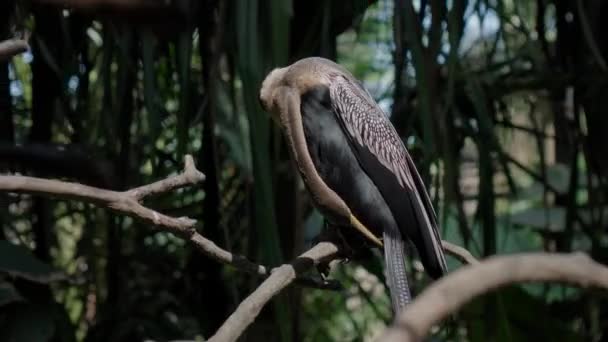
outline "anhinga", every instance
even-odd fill
[[[427,272],[434,278],[441,277],[447,270],[434,211],[425,187],[405,146],[387,117],[370,95],[348,71],[330,60],[314,57],[301,60],[287,67],[273,70],[263,82],[260,94],[260,101],[265,110],[270,112],[279,121],[296,164],[315,205],[330,223],[340,227],[354,227],[375,244],[384,247],[388,283],[391,295],[392,305],[395,312],[405,306],[411,299],[405,268],[406,238],[413,242]]]

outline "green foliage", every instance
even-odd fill
[[[202,188],[185,189],[147,200],[146,205],[175,216],[188,216],[200,220],[200,230],[224,248],[271,266],[285,262],[308,246],[322,227],[321,215],[310,206],[277,129],[258,104],[259,84],[270,70],[306,56],[319,55],[336,59],[359,79],[387,112],[415,160],[436,204],[444,238],[467,247],[476,256],[544,250],[563,252],[582,250],[601,262],[608,263],[606,199],[608,175],[605,71],[608,46],[603,36],[607,6],[601,1],[429,1],[389,0],[352,2],[258,0],[237,2],[207,1],[164,2],[161,8],[62,10],[52,5],[20,4],[0,22],[0,34],[29,27],[35,49],[0,66],[10,72],[0,74],[0,171],[59,178],[120,190],[147,183],[180,171],[184,152],[194,154],[205,171],[216,170],[215,182]],[[195,339],[209,336],[260,280],[205,259],[176,236],[146,229],[141,224],[84,204],[0,193],[0,341],[99,341]],[[608,329],[606,295],[554,285],[527,284],[478,298],[434,332],[436,339],[481,341],[540,340],[560,341],[601,340]],[[285,292],[269,305],[242,339],[291,341],[372,340],[391,319],[380,255],[342,265],[332,274],[345,288],[337,292],[296,288]],[[409,264],[414,293],[419,293],[430,282],[413,262]],[[449,257],[449,269],[457,269],[461,264]]]
[[[274,197],[271,179],[272,175],[271,170],[270,142],[271,128],[268,115],[261,110],[258,100],[258,91],[264,76],[262,71],[266,69],[267,61],[274,60],[275,65],[286,60],[286,43],[288,8],[281,0],[268,3],[269,7],[264,9],[262,18],[258,18],[259,8],[262,4],[257,1],[248,1],[246,5],[237,7],[237,23],[238,65],[242,82],[244,108],[248,114],[252,154],[253,176],[255,180],[254,187],[254,213],[253,228],[256,232],[259,243],[256,254],[263,262],[271,265],[280,263],[282,254],[276,222],[274,206]],[[291,340],[291,324],[290,313],[285,299],[280,298],[274,305],[276,321],[283,341]],[[266,34],[272,34],[271,47],[270,51],[263,51],[258,47],[263,46],[258,30],[260,26],[258,20],[266,21],[271,25]]]
[[[22,278],[39,283],[48,283],[62,279],[66,276],[59,271],[35,258],[27,248],[23,246],[18,246],[6,241],[0,241],[0,274],[4,274],[9,276]]]

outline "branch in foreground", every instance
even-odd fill
[[[338,252],[338,247],[332,243],[328,242],[321,242],[297,258],[289,264],[286,264],[272,270],[270,275],[254,292],[241,302],[235,311],[208,341],[215,342],[235,341],[254,320],[258,315],[266,303],[295,280],[297,276],[317,265],[322,262],[330,260],[335,258]]]
[[[265,304],[294,281],[300,279],[298,276],[321,262],[336,259],[338,252],[338,247],[331,243],[327,242],[323,242],[316,245],[311,249],[296,259],[290,264],[283,265],[271,271],[271,275],[251,294],[239,305],[235,311],[223,324],[214,335],[207,341],[234,341],[238,339],[244,331],[255,319]],[[442,240],[443,247],[446,252],[464,263],[475,264],[480,263],[471,253],[464,248]]]
[[[107,190],[76,183],[22,176],[0,175],[0,191],[34,194],[49,197],[77,200],[98,205],[152,225],[160,229],[174,234],[190,242],[197,249],[218,262],[231,265],[246,272],[262,275],[268,275],[266,267],[250,262],[247,258],[233,254],[220,248],[213,242],[200,235],[195,229],[196,220],[185,217],[177,218],[165,215],[142,205],[141,201],[146,197],[170,191],[189,185],[193,185],[204,180],[204,175],[196,168],[192,157],[188,155],[185,159],[185,168],[183,173],[143,186],[132,189],[124,192]]]
[[[506,256],[499,256],[493,257],[471,266],[461,268],[440,279],[424,291],[408,306],[400,313],[395,322],[378,341],[421,341],[430,331],[431,327],[444,319],[474,298],[501,287],[517,283],[530,282],[558,282],[583,287],[595,287],[608,289],[608,268],[594,261],[583,253],[563,254],[537,253],[529,253]]]
[[[0,62],[7,60],[18,54],[22,53],[29,50],[29,46],[26,40],[18,39],[7,39],[9,40],[0,41]]]

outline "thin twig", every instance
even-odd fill
[[[153,183],[135,188],[128,191],[127,194],[140,201],[147,197],[152,196],[171,191],[193,184],[196,184],[205,180],[205,175],[196,168],[192,157],[188,155],[185,160],[184,172],[177,176],[170,177]]]
[[[460,261],[465,264],[478,264],[479,262],[467,249],[444,240],[442,240],[442,246],[444,250],[447,254],[451,255]]]
[[[246,257],[231,253],[219,247],[212,241],[206,238],[198,233],[194,233],[188,240],[193,244],[195,248],[220,263],[230,265],[245,272],[264,276],[268,275],[268,271],[265,266],[256,264],[248,260]]]
[[[498,288],[517,283],[534,282],[558,282],[583,287],[594,287],[608,289],[608,268],[594,261],[582,253],[562,254],[540,253],[527,253],[507,256],[498,256],[487,259],[477,264],[461,268],[439,280],[425,290],[408,306],[399,315],[395,322],[383,335],[378,341],[421,341],[428,333],[433,326],[449,316],[474,298]]]

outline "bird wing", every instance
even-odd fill
[[[349,137],[361,166],[379,189],[390,208],[402,233],[414,243],[424,265],[431,276],[438,277],[447,272],[447,268],[439,234],[436,216],[424,184],[414,164],[401,139],[387,117],[370,95],[358,82],[343,75],[332,76],[329,86],[332,106],[338,120]]]

